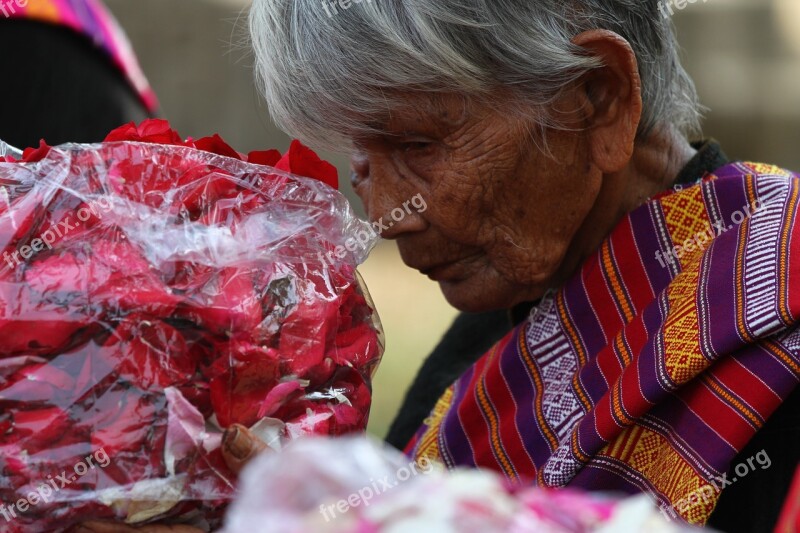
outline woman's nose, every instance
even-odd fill
[[[351,156],[351,167],[353,175],[351,176],[351,180],[354,187],[359,183],[368,179],[369,173],[369,158],[364,152],[354,152]]]

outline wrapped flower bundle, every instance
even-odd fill
[[[295,141],[286,155],[273,151],[239,154],[217,136],[184,142],[163,120],[115,129],[102,144],[29,148],[21,161],[0,157],[0,495],[0,529],[8,531],[60,531],[87,519],[106,519],[138,524],[167,519],[214,526],[232,495],[235,481],[220,453],[221,430],[235,422],[250,427],[277,448],[283,440],[305,434],[339,435],[365,428],[371,399],[370,380],[382,354],[382,333],[371,302],[355,271],[377,239],[367,223],[354,216],[345,198],[336,191],[336,169]]]
[[[305,533],[310,532],[329,533],[434,532],[593,533],[641,532],[654,533],[690,533],[698,530],[682,522],[669,522],[646,494],[622,499],[615,496],[564,489],[547,489],[526,484],[512,484],[493,471],[461,468],[449,470],[424,458],[415,462],[383,444],[373,442],[360,435],[338,439],[320,438],[303,439],[279,453],[259,456],[246,467],[241,480],[242,490],[229,510],[222,533]]]

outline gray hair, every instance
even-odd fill
[[[558,120],[550,106],[563,88],[602,64],[585,50],[570,43],[573,36],[590,29],[608,29],[628,40],[637,58],[642,83],[643,113],[638,132],[640,139],[659,125],[672,125],[686,136],[699,132],[700,108],[694,84],[681,65],[672,23],[657,0],[341,0],[254,0],[248,20],[255,54],[256,77],[275,122],[286,131],[316,146],[339,149],[355,136],[378,132],[375,127],[394,110],[406,104],[407,92],[456,93],[508,112],[529,114],[538,126],[557,127]]]

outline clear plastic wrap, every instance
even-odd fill
[[[371,399],[370,382],[384,345],[378,318],[356,271],[377,239],[367,222],[357,219],[343,195],[319,181],[190,147],[134,142],[111,142],[92,145],[66,145],[44,150],[27,162],[0,162],[0,502],[0,531],[60,531],[86,519],[106,519],[138,524],[168,519],[213,527],[233,494],[235,479],[221,458],[221,431],[234,422],[250,427],[276,449],[286,440],[308,433],[338,435],[365,428]]]
[[[22,151],[6,143],[0,138],[0,157],[4,157],[9,155],[18,158],[22,157]]]

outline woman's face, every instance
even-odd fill
[[[452,96],[412,96],[406,109],[392,114],[390,121],[380,127],[387,135],[355,140],[352,160],[354,185],[372,221],[392,222],[382,236],[396,240],[405,263],[438,282],[447,300],[458,309],[475,312],[503,308],[539,298],[545,290],[557,284],[579,261],[572,256],[571,246],[597,199],[603,175],[591,162],[588,137],[580,132],[547,131],[548,157],[523,120]],[[401,208],[418,194],[424,199],[427,209],[396,222],[388,216],[394,208]]]

